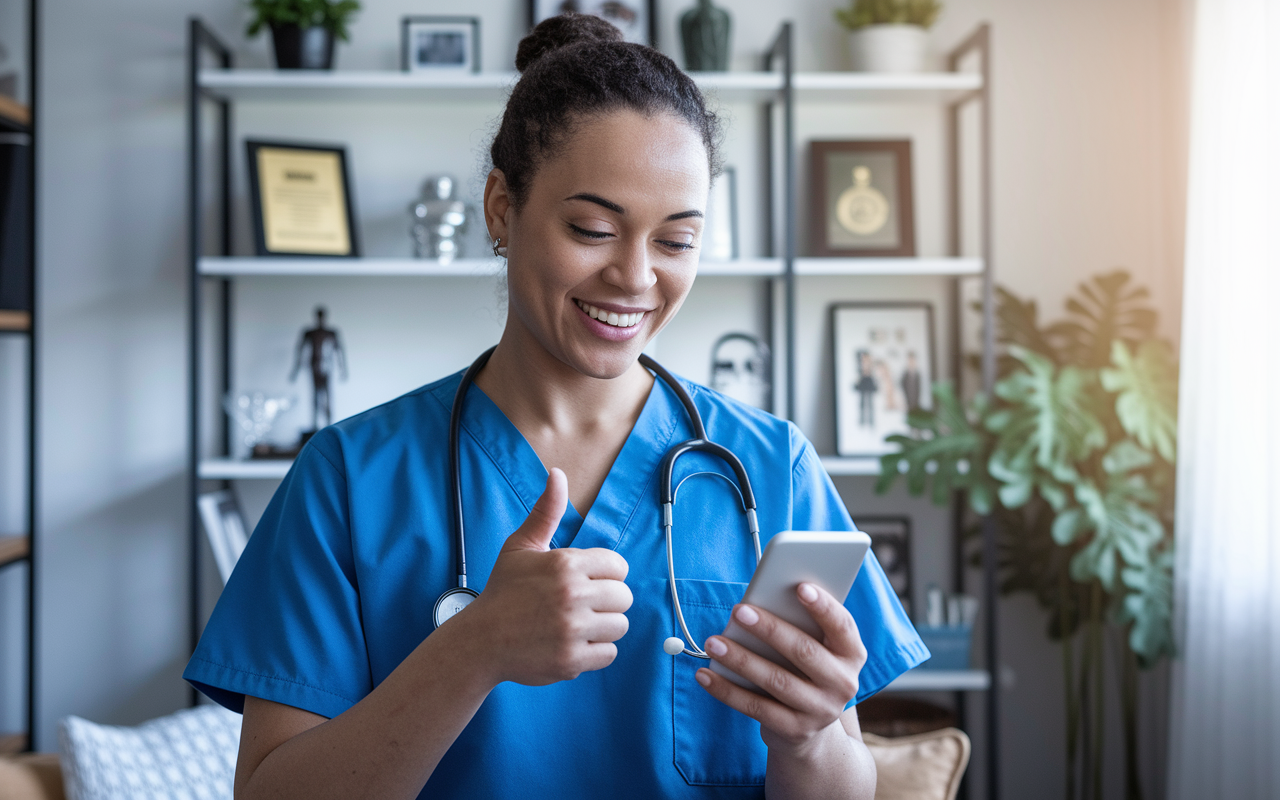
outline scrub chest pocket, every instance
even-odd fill
[[[675,766],[688,784],[716,786],[764,786],[767,762],[767,750],[760,736],[760,723],[715,699],[697,683],[694,673],[708,662],[681,655],[672,658],[673,682],[672,716]],[[677,579],[677,586],[691,634],[702,644],[708,636],[721,633],[727,625],[734,604],[740,601],[747,587],[746,583]],[[679,631],[674,609],[670,612],[672,629]]]

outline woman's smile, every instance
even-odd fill
[[[605,304],[597,306],[575,298],[574,302],[578,310],[589,318],[588,328],[614,341],[629,338],[639,333],[641,329],[641,322],[646,318],[647,310],[643,310]]]

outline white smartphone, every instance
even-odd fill
[[[741,601],[767,610],[820,640],[824,637],[820,627],[799,600],[795,592],[802,581],[822,587],[841,603],[845,601],[871,543],[868,534],[855,531],[785,531],[774,536],[768,544]],[[742,627],[732,617],[722,635],[793,672],[799,672],[785,657]],[[755,684],[712,659],[709,668],[748,690],[761,691]]]

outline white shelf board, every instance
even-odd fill
[[[991,682],[989,673],[983,670],[948,670],[917,668],[903,674],[886,687],[886,691],[983,691],[989,688]]]
[[[821,456],[821,463],[829,475],[834,476],[863,475],[880,475],[880,462],[878,458],[872,457],[860,457],[856,458],[832,456]]]
[[[297,276],[434,276],[438,277],[467,276],[489,277],[499,275],[503,264],[498,258],[458,259],[448,264],[426,259],[357,258],[231,257],[206,257],[199,260],[199,274],[210,276],[292,275]]]
[[[281,479],[286,475],[293,462],[287,459],[245,460],[222,458],[200,460],[197,476],[202,479],[220,479],[224,480],[245,479]]]
[[[932,258],[833,258],[797,258],[795,264],[796,274],[813,276],[870,275],[930,275],[937,276],[982,274],[983,260],[979,258],[936,257]]]
[[[698,276],[747,276],[774,277],[783,275],[783,259],[767,258],[756,259],[740,259],[728,261],[701,261],[698,266]]]
[[[793,84],[799,100],[822,102],[858,102],[873,103],[950,102],[982,88],[982,76],[977,73],[926,73],[904,74],[848,72],[804,72],[795,74]]]
[[[304,71],[203,69],[198,78],[201,87],[229,99],[265,101],[365,101],[374,102],[423,100],[501,103],[519,77],[514,72],[472,73],[444,76],[388,71]],[[884,74],[845,72],[795,73],[793,85],[799,99],[820,102],[949,102],[981,87],[981,76],[975,73]],[[782,88],[782,75],[777,72],[725,72],[721,73],[690,73],[702,90],[720,101],[755,101],[777,99]]]
[[[383,258],[203,257],[199,263],[199,274],[210,276],[292,275],[297,276],[359,276],[492,277],[502,272],[502,262],[496,258],[459,259],[447,264],[425,259]],[[822,276],[894,275],[924,276],[981,274],[982,259],[964,258],[803,258],[795,260],[797,275]],[[699,276],[746,276],[769,277],[783,275],[783,261],[775,257],[725,261],[706,261],[699,264]]]
[[[417,100],[499,102],[504,99],[518,77],[516,73],[473,73],[443,76],[393,71],[335,71],[229,70],[207,69],[199,71],[200,87],[232,100],[279,101],[363,101],[376,102]]]

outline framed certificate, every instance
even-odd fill
[[[246,140],[255,249],[258,256],[357,257],[360,253],[344,147]]]

